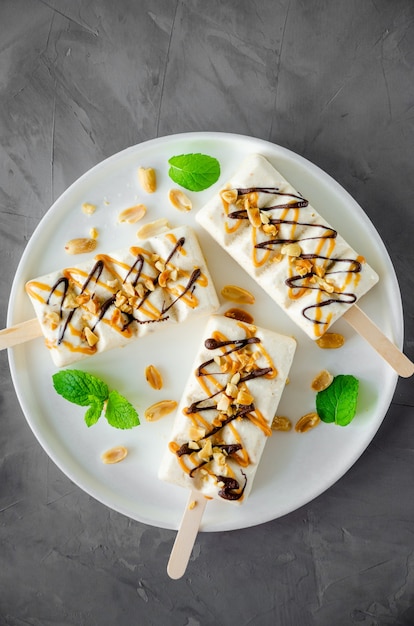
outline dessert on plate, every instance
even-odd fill
[[[195,315],[209,315],[218,308],[218,299],[204,258],[195,234],[191,228],[185,226],[160,233],[126,249],[107,254],[98,254],[83,263],[30,280],[26,285],[26,290],[31,300],[54,363],[60,367],[109,349],[122,346],[167,324],[180,323]]]
[[[259,327],[219,315],[212,315],[208,321],[200,348],[177,411],[168,447],[162,460],[159,471],[160,479],[200,492],[208,498],[241,503],[249,494],[266,441],[272,433],[271,426],[280,398],[284,389],[296,346],[295,339]]]
[[[254,154],[247,157],[223,189],[213,197],[198,213],[196,219],[211,235],[256,281],[308,336],[315,340],[322,336],[336,320],[340,317],[370,289],[377,283],[379,277],[362,256],[353,250],[336,230],[329,225],[312,206],[262,155]]]

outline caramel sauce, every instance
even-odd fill
[[[289,259],[286,281],[289,299],[298,300],[307,294],[311,289],[318,291],[315,304],[303,308],[302,313],[305,318],[313,322],[315,334],[319,336],[325,332],[332,318],[332,314],[329,310],[329,306],[343,303],[350,304],[356,301],[356,295],[351,291],[360,281],[362,264],[366,261],[360,256],[355,259],[343,259],[335,257],[335,243],[337,232],[324,224],[316,222],[308,223],[300,220],[300,209],[308,207],[309,201],[299,195],[281,192],[278,188],[253,187],[255,188],[237,189],[238,196],[235,204],[229,205],[222,197],[222,202],[226,218],[224,226],[226,233],[235,233],[240,228],[249,225],[251,229],[251,258],[254,267],[261,267],[273,262],[275,249],[282,244],[315,240],[316,245],[312,254],[301,254],[301,258],[310,258],[322,262],[327,280],[332,275],[344,275],[343,282],[336,281],[333,293],[327,292],[321,284],[309,282],[313,272],[304,276],[296,275],[294,265],[295,259]],[[251,207],[257,207],[259,193],[280,196],[282,203],[260,208],[261,213],[268,216],[270,224],[279,228],[277,235],[267,235],[258,227],[252,226],[248,218],[247,209],[244,204],[247,198]],[[300,226],[307,229],[306,238],[300,235]],[[280,237],[280,229],[283,225],[285,234]],[[259,242],[259,231],[262,237]]]
[[[131,263],[119,260],[108,254],[99,254],[94,257],[95,262],[90,272],[74,267],[65,268],[55,284],[51,286],[38,281],[31,281],[26,284],[26,292],[40,303],[52,306],[59,307],[60,324],[54,320],[49,323],[49,329],[56,333],[56,341],[47,342],[57,348],[61,345],[73,352],[95,353],[98,347],[90,348],[83,335],[83,328],[76,328],[72,320],[74,313],[79,310],[86,317],[83,325],[87,325],[86,319],[92,320],[91,330],[94,331],[102,323],[128,339],[137,333],[137,325],[164,321],[170,317],[168,313],[180,300],[185,307],[195,309],[200,305],[196,292],[198,287],[205,288],[208,284],[208,278],[197,267],[191,272],[180,270],[178,257],[187,255],[184,236],[179,239],[169,233],[166,238],[171,242],[171,249],[167,257],[163,259],[157,255],[157,259],[170,269],[176,269],[178,276],[173,285],[160,286],[158,282],[161,271],[154,266],[156,262],[154,253],[141,246],[134,246],[129,249],[132,258]],[[129,309],[129,313],[123,311],[121,303],[119,307],[115,296],[122,284],[130,283],[135,290],[140,280],[144,285],[148,279],[152,281],[153,289],[146,289],[142,298],[136,297]],[[88,308],[91,299],[96,306],[96,310]],[[155,304],[154,297],[163,303],[161,308]],[[70,337],[78,338],[76,343],[71,342]],[[166,294],[171,295],[166,305]],[[77,297],[81,295],[86,296],[84,300]],[[47,323],[46,316],[43,323]]]
[[[225,476],[215,474],[211,462],[217,449],[222,450],[226,457],[240,467],[247,468],[251,462],[238,425],[247,420],[267,436],[271,436],[272,431],[265,418],[255,406],[254,401],[248,405],[237,404],[237,398],[230,399],[229,409],[221,412],[217,409],[217,396],[223,397],[234,373],[238,372],[240,376],[237,384],[248,390],[245,383],[259,377],[269,379],[277,376],[277,371],[269,354],[259,338],[255,336],[256,328],[241,321],[237,323],[244,332],[244,338],[236,339],[227,338],[221,331],[214,331],[211,337],[205,341],[205,347],[213,352],[212,358],[198,365],[194,373],[200,389],[200,397],[183,411],[193,426],[203,429],[202,436],[196,443],[200,450],[194,450],[190,440],[180,446],[175,442],[170,442],[169,447],[176,456],[181,469],[193,479],[201,470],[217,483],[220,497],[230,500],[242,500],[247,481],[243,472],[245,483],[240,485],[230,463],[225,463],[226,471]],[[209,439],[211,443],[212,457],[198,454]],[[268,367],[258,367],[256,360],[263,364],[263,359]]]

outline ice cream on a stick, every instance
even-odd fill
[[[126,249],[108,254],[97,254],[91,259],[77,266],[69,267],[29,281],[26,285],[26,290],[31,300],[54,363],[58,366],[64,366],[83,358],[113,348],[123,346],[133,340],[170,323],[181,323],[191,316],[212,314],[218,307],[218,300],[206,263],[194,232],[188,227],[181,227],[154,236]]]
[[[254,154],[246,158],[225,187],[210,200],[198,213],[196,219],[227,252],[250,274],[265,291],[312,339],[317,339],[362,296],[377,283],[378,276],[361,255],[354,251],[334,228],[329,225],[300,193],[261,155]]]
[[[159,475],[161,479],[201,493],[207,497],[227,501],[240,503],[246,499],[252,487],[254,477],[266,442],[272,432],[271,425],[282,393],[284,389],[296,346],[295,339],[268,330],[223,316],[215,315],[210,318],[204,334],[204,338],[178,408],[169,444],[160,466]]]

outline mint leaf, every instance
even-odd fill
[[[108,398],[105,416],[109,424],[115,428],[124,429],[129,429],[140,424],[138,415],[134,407],[120,394],[116,391],[111,391]]]
[[[96,376],[80,370],[62,370],[52,376],[54,389],[67,400],[78,405],[89,407],[84,416],[85,423],[89,427],[95,424],[99,419],[103,410],[105,402],[107,401],[105,415],[110,425],[116,428],[129,429],[140,424],[136,410],[127,400],[116,391],[109,392],[107,384]]]
[[[90,398],[92,396],[104,402],[107,398],[109,393],[107,385],[100,379],[86,372],[79,370],[63,370],[53,375],[53,385],[58,394],[62,396],[67,400],[81,406],[89,406],[91,403]]]
[[[341,426],[345,426],[349,424],[356,414],[356,410],[359,386],[359,380],[351,375],[337,375],[327,389],[317,393],[316,400],[316,410],[321,420],[328,423],[335,423]]]
[[[220,165],[217,159],[213,157],[199,153],[193,153],[189,154],[181,155],[171,157],[168,162],[171,166],[168,173],[170,177],[174,182],[187,189],[193,191],[201,191],[208,188],[216,182],[220,175]]]
[[[103,409],[104,403],[101,399],[97,398],[94,396],[90,396],[90,405],[88,409],[85,414],[84,419],[87,426],[89,427],[93,425],[97,422],[101,415]]]

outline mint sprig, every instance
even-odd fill
[[[90,427],[98,421],[105,407],[105,416],[109,424],[115,428],[124,429],[130,429],[140,424],[139,418],[136,410],[123,396],[116,391],[110,391],[106,383],[96,376],[84,371],[68,369],[59,371],[52,376],[54,387],[57,393],[67,400],[80,406],[89,407],[84,416],[86,425]]]
[[[220,175],[220,165],[217,159],[208,155],[197,153],[191,153],[171,157],[168,162],[170,164],[169,175],[174,182],[187,189],[193,191],[201,191],[206,189],[215,183],[218,179]]]
[[[351,375],[337,375],[326,389],[317,393],[316,400],[316,410],[321,420],[327,423],[334,423],[341,426],[346,426],[352,421],[356,413],[359,385],[358,379]]]

